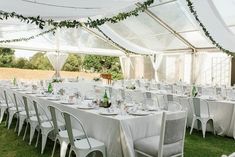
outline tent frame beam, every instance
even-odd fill
[[[163,27],[166,29],[171,33],[177,38],[183,42],[185,44],[191,48],[193,52],[196,52],[196,47],[193,45],[183,37],[179,34],[167,24],[161,19],[157,16],[151,11],[148,9],[147,8],[144,12],[150,17],[157,22]],[[140,6],[140,3],[135,4],[138,6]]]

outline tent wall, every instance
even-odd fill
[[[126,70],[124,74],[124,79],[140,79],[138,78],[154,79],[157,72],[158,80],[166,82],[173,83],[180,81],[187,83],[193,83],[190,81],[194,80],[196,84],[200,84],[204,85],[208,84],[213,85],[230,85],[231,81],[231,58],[225,54],[220,52],[199,52],[201,53],[196,53],[194,63],[192,63],[192,59],[193,53],[171,53],[163,54],[159,68],[156,72],[154,69],[150,57],[142,56],[130,56],[130,64],[122,64],[123,68],[126,66]],[[194,78],[190,77],[194,76]]]

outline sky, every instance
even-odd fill
[[[28,59],[34,55],[34,54],[38,52],[34,51],[31,51],[23,50],[15,50],[15,57],[18,58],[23,57]]]

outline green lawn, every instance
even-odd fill
[[[235,142],[233,138],[231,138],[216,136],[210,133],[207,133],[205,139],[202,138],[201,132],[194,130],[193,134],[189,135],[188,131],[187,131],[185,143],[185,157],[219,157],[223,154],[230,154],[235,151]],[[21,136],[19,138],[14,131],[13,127],[9,130],[4,126],[4,123],[0,124],[0,157],[50,157],[53,146],[53,142],[49,140],[46,147],[44,155],[40,155],[40,144],[38,148],[34,147],[35,142],[35,138],[32,146],[28,146],[28,139],[27,137],[26,141],[22,141],[23,131]],[[56,157],[59,156],[59,147],[57,147]]]

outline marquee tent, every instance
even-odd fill
[[[231,58],[216,48],[205,34],[193,15],[190,11],[186,0],[155,0],[151,6],[137,17],[133,16],[115,24],[107,23],[99,27],[101,31],[109,37],[111,41],[96,29],[85,27],[74,29],[58,29],[55,35],[51,34],[46,34],[27,42],[1,43],[0,46],[6,46],[11,48],[38,51],[58,51],[66,53],[76,53],[91,54],[111,56],[120,56],[123,72],[128,73],[125,78],[142,77],[154,77],[159,80],[165,80],[171,82],[175,82],[181,80],[185,82],[193,82],[205,84],[230,84],[231,76]],[[120,12],[131,10],[144,1],[138,0],[100,0],[94,1],[88,0],[84,1],[80,0],[73,0],[65,1],[51,0],[50,2],[43,0],[8,0],[1,3],[0,10],[8,12],[15,12],[27,16],[40,16],[45,19],[64,20],[76,19],[82,21],[86,21],[89,16],[93,19],[105,17],[110,17]],[[234,52],[235,48],[235,15],[234,11],[235,4],[235,0],[206,0],[202,1],[198,0],[192,0],[199,17],[211,35],[221,46],[230,51]],[[0,20],[0,40],[28,37],[37,34],[51,28],[49,27],[40,30],[36,25],[23,23],[16,19]],[[126,54],[120,46],[136,53],[135,55],[126,56],[130,59],[124,59]],[[140,62],[144,66],[148,65],[149,67],[144,67],[138,71]],[[141,58],[137,54],[141,55],[148,55]],[[113,43],[117,43],[119,46]],[[130,72],[131,70],[136,72]]]

